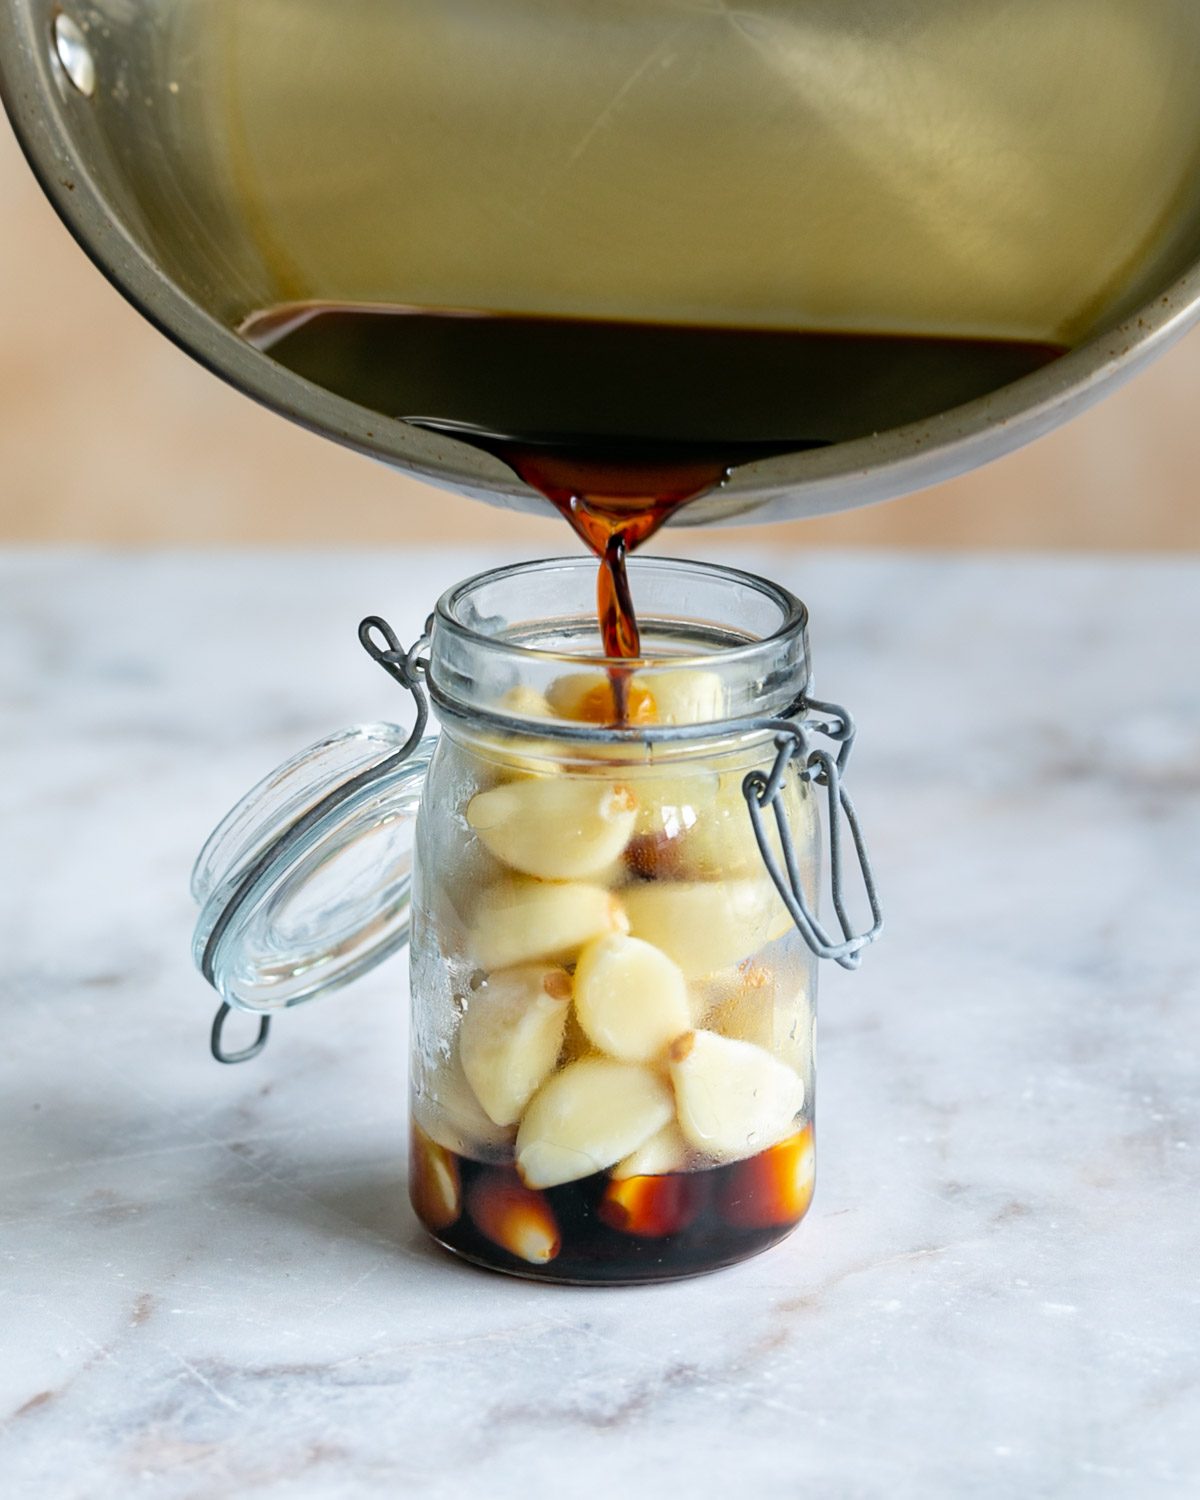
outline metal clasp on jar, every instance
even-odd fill
[[[758,848],[766,868],[797,928],[814,954],[850,970],[859,967],[864,949],[877,939],[884,926],[873,871],[858,817],[842,777],[857,732],[851,715],[839,705],[807,699],[804,709],[821,717],[773,721],[756,726],[773,730],[778,753],[770,775],[751,771],[742,784]],[[826,790],[829,835],[831,896],[842,935],[840,941],[830,936],[807,899],[781,793],[788,768],[795,762],[800,762],[800,778]],[[871,926],[858,934],[846,907],[844,822],[850,834],[871,914]],[[783,859],[782,866],[771,844],[765,813],[773,810]],[[825,736],[838,746],[836,753],[813,745],[814,734]]]

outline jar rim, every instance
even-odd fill
[[[807,607],[789,589],[759,575],[716,563],[642,555],[628,559],[631,589],[640,607],[644,653],[619,664],[651,684],[658,674],[691,670],[718,674],[725,685],[726,720],[788,708],[808,687]],[[468,710],[486,707],[495,713],[498,698],[484,684],[546,683],[553,674],[610,669],[618,663],[598,650],[594,601],[597,562],[589,556],[573,556],[518,562],[493,569],[458,583],[440,597],[431,620],[430,680],[436,700]],[[526,714],[504,710],[504,716],[525,723]],[[589,642],[591,649],[570,649],[571,640]]]
[[[709,664],[715,655],[725,662],[779,643],[808,627],[807,605],[783,586],[749,571],[703,561],[655,556],[632,556],[626,562],[631,578],[652,568],[713,578],[748,586],[780,608],[782,618],[778,627],[766,634],[708,654],[643,656],[621,660],[620,665],[639,670],[668,665],[671,669]],[[437,602],[434,613],[435,622],[464,639],[489,649],[500,648],[564,665],[604,667],[613,665],[615,659],[603,655],[551,651],[492,636],[473,628],[455,612],[481,585],[562,569],[594,576],[597,564],[591,557],[561,557],[523,561],[495,568],[461,581],[444,592]]]

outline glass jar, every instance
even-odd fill
[[[381,620],[364,621],[361,639],[390,672],[420,696],[423,680],[443,728],[436,743],[383,725],[335,736],[283,767],[225,820],[198,863],[197,959],[225,1000],[213,1036],[218,1057],[238,1061],[266,1040],[240,1054],[223,1053],[219,1029],[229,1006],[269,1013],[348,980],[409,938],[412,1000],[410,1197],[421,1223],[446,1248],[487,1267],[552,1281],[630,1283],[689,1276],[745,1259],[786,1235],[806,1213],[814,1188],[814,1037],[817,955],[854,965],[879,923],[868,934],[851,933],[840,894],[841,813],[862,846],[839,776],[853,730],[840,709],[811,720],[805,608],[783,588],[741,572],[688,562],[635,558],[629,567],[641,617],[643,657],[621,665],[603,658],[596,623],[593,563],[584,559],[532,563],[480,575],[445,594],[418,646],[404,653]],[[822,787],[829,800],[841,939],[831,939],[816,919]],[[811,746],[815,728],[844,742],[838,757]]]

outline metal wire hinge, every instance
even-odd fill
[[[879,937],[883,923],[874,877],[858,817],[842,779],[856,733],[850,713],[837,705],[808,699],[806,707],[818,715],[797,721],[780,720],[773,723],[777,753],[770,775],[752,771],[743,781],[743,792],[761,857],[798,930],[814,953],[852,971],[860,966],[863,950]],[[800,763],[799,778],[827,790],[831,894],[841,933],[841,940],[829,935],[808,899],[781,793],[789,769],[795,761]],[[849,831],[871,915],[869,929],[856,933],[845,903],[845,843],[842,820]],[[773,848],[766,813],[773,811],[783,865]],[[813,736],[822,735],[837,744],[836,753],[813,745]]]

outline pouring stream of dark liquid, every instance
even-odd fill
[[[732,465],[775,454],[840,442],[935,415],[1038,369],[1065,351],[1059,346],[1015,340],[642,323],[444,309],[311,302],[286,305],[255,314],[242,325],[243,336],[294,372],[361,406],[445,433],[492,453],[553,505],[601,562],[596,603],[605,656],[617,661],[640,656],[639,633],[625,565],[627,557],[685,505],[721,484]],[[618,722],[624,718],[627,669],[611,671]]]
[[[650,538],[682,506],[721,483],[728,469],[729,462],[703,459],[619,461],[570,457],[514,443],[499,442],[487,445],[523,479],[551,502],[600,562],[597,586],[597,615],[605,657],[626,660],[641,657],[640,634],[626,566],[627,555]],[[628,722],[628,668],[609,668],[615,722]]]
[[[601,563],[597,588],[597,612],[605,656],[616,659],[637,658],[641,653],[640,637],[626,569],[626,556],[649,539],[681,507],[722,482],[730,461],[700,458],[625,461],[579,458],[515,443],[497,441],[486,444],[524,480],[549,500]]]

